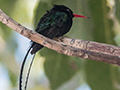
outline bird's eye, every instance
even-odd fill
[[[69,11],[71,10],[67,9],[68,12],[71,12]]]

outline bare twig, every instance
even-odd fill
[[[99,43],[90,41],[86,41],[77,39],[73,39],[69,38],[61,37],[57,39],[53,40],[50,39],[41,35],[34,31],[28,29],[20,24],[16,22],[5,14],[0,8],[0,21],[5,24],[9,27],[17,32],[33,41],[38,43],[46,47],[56,51],[59,53],[65,54],[71,56],[79,57],[87,59],[95,60],[104,62],[114,64],[120,66],[120,47],[118,47],[111,45]]]

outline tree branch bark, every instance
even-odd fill
[[[89,59],[103,62],[108,63],[109,63],[120,66],[120,47],[115,46],[106,44],[99,43],[91,41],[86,41],[78,39],[73,39],[64,37],[56,38],[53,40],[50,39],[41,35],[36,32],[32,30],[28,29],[15,21],[8,16],[0,9],[0,20],[1,22],[9,27],[15,31],[31,40],[40,44],[46,47],[56,51],[59,53],[61,53],[69,56],[80,57],[85,59]]]

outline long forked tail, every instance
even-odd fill
[[[27,52],[25,56],[21,67],[19,80],[19,90],[22,90],[22,81],[23,71],[27,57],[32,47],[32,45]],[[34,55],[30,64],[30,65],[27,75],[25,83],[25,85],[24,89],[26,90],[27,86],[27,82],[28,80],[31,67],[35,56],[35,53]]]

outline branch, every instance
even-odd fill
[[[65,38],[66,37],[55,38],[55,40],[52,40],[48,38],[43,36],[44,35],[39,34],[36,32],[32,30],[28,29],[15,21],[9,17],[0,9],[0,21],[4,24],[5,24],[12,29],[17,32],[31,40],[40,44],[46,47],[56,51],[59,53],[61,53],[69,56],[80,57],[85,59],[89,59],[103,62],[108,63],[114,64],[120,66],[120,47],[115,46],[106,44],[99,43],[91,41],[86,41],[77,39]]]

